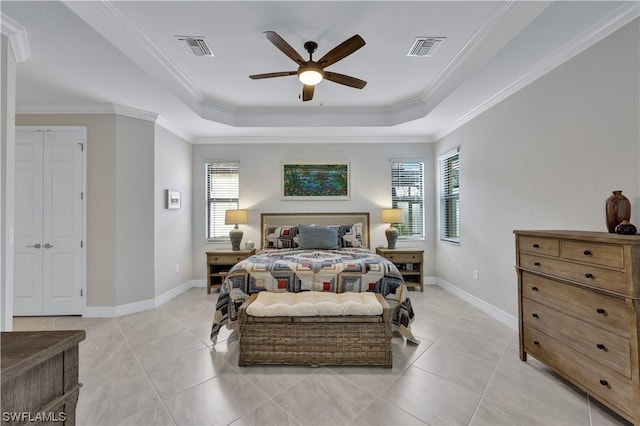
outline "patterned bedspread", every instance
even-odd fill
[[[346,292],[377,292],[383,295],[392,309],[392,320],[398,331],[411,342],[419,343],[410,330],[414,315],[407,289],[401,275],[393,263],[365,248],[343,248],[334,250],[279,249],[265,250],[238,263],[230,271],[221,288],[212,325],[211,340],[215,343],[220,329],[225,323],[229,326],[238,319],[238,309],[250,294],[262,291],[279,292],[322,291],[339,293]]]

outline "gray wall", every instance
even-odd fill
[[[155,199],[154,203],[155,215],[155,294],[160,295],[183,283],[190,281],[192,277],[192,246],[191,242],[192,228],[192,145],[163,128],[156,125],[155,146]],[[181,194],[181,210],[166,210],[165,189],[179,190]],[[179,272],[176,271],[176,265],[179,265]]]
[[[326,144],[279,144],[276,139],[264,139],[264,143],[254,144],[237,141],[226,144],[193,145],[193,276],[197,279],[205,279],[205,252],[218,248],[230,249],[230,244],[223,245],[207,243],[205,239],[205,178],[204,165],[207,160],[240,160],[240,208],[249,209],[249,225],[240,225],[244,233],[243,241],[252,240],[260,248],[260,212],[370,212],[371,246],[386,245],[384,230],[388,225],[380,222],[380,210],[391,206],[391,188],[390,159],[416,159],[425,161],[426,241],[398,242],[399,247],[411,246],[425,249],[426,275],[433,275],[434,214],[433,145],[425,143],[402,143],[402,138],[390,139],[384,143],[340,143],[340,139],[327,139]],[[297,161],[349,161],[351,170],[351,198],[347,201],[283,201],[280,197],[281,176],[280,172],[282,160]]]
[[[461,166],[460,187],[461,244],[457,246],[438,241],[436,245],[436,275],[448,282],[513,315],[517,313],[517,294],[513,229],[572,229],[606,231],[604,219],[604,202],[614,189],[621,189],[632,202],[632,222],[639,225],[640,167],[639,101],[640,93],[639,24],[637,19],[441,140],[436,144],[436,156],[459,145]],[[473,269],[479,270],[480,280],[473,280]]]
[[[116,115],[116,201],[115,205],[116,223],[116,305],[155,298],[154,271],[154,196],[155,192],[154,179],[154,147],[155,125],[148,121]]]

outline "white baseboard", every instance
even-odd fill
[[[196,280],[191,280],[191,283],[193,283],[192,287],[200,287],[205,288],[207,285],[207,280],[205,279],[200,279]]]
[[[117,317],[152,309],[158,307],[188,290],[193,287],[201,288],[206,287],[206,280],[201,279],[197,280],[191,280],[176,287],[152,299],[115,306],[85,306],[83,310],[83,317],[92,318],[106,318]],[[514,329],[517,329],[517,318],[510,314],[463,290],[455,286],[440,278],[434,276],[424,277],[424,285],[437,285],[469,303],[495,319]]]
[[[516,317],[461,289],[453,285],[442,279],[437,278],[437,285],[484,312],[493,318],[503,323],[516,331],[518,327],[518,321]]]
[[[438,285],[438,278],[434,276],[428,276],[423,278],[425,279],[423,281],[425,286],[426,285]]]
[[[206,280],[191,280],[176,287],[154,298],[122,305],[112,306],[85,306],[83,310],[83,317],[92,318],[106,318],[117,317],[152,309],[158,307],[188,290],[193,287],[206,287]]]

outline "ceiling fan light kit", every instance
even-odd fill
[[[273,31],[265,31],[265,35],[269,41],[291,59],[299,65],[298,70],[251,75],[250,79],[261,79],[297,75],[299,80],[303,83],[302,100],[307,101],[313,99],[314,87],[324,79],[350,87],[360,89],[364,88],[367,82],[353,77],[323,70],[327,67],[355,52],[366,44],[364,40],[359,35],[355,35],[335,47],[316,62],[311,58],[318,45],[314,41],[309,41],[304,44],[304,48],[309,54],[309,60],[307,61],[281,37]]]
[[[306,85],[310,85],[315,86],[323,80],[323,74],[321,69],[316,69],[310,66],[302,67],[301,68],[298,74],[298,77],[301,82]]]

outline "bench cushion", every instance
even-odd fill
[[[278,316],[293,317],[326,316],[373,316],[382,314],[383,308],[374,293],[333,293],[309,291],[297,293],[282,293],[260,292],[257,297],[246,309],[247,315],[259,317],[274,317]]]

